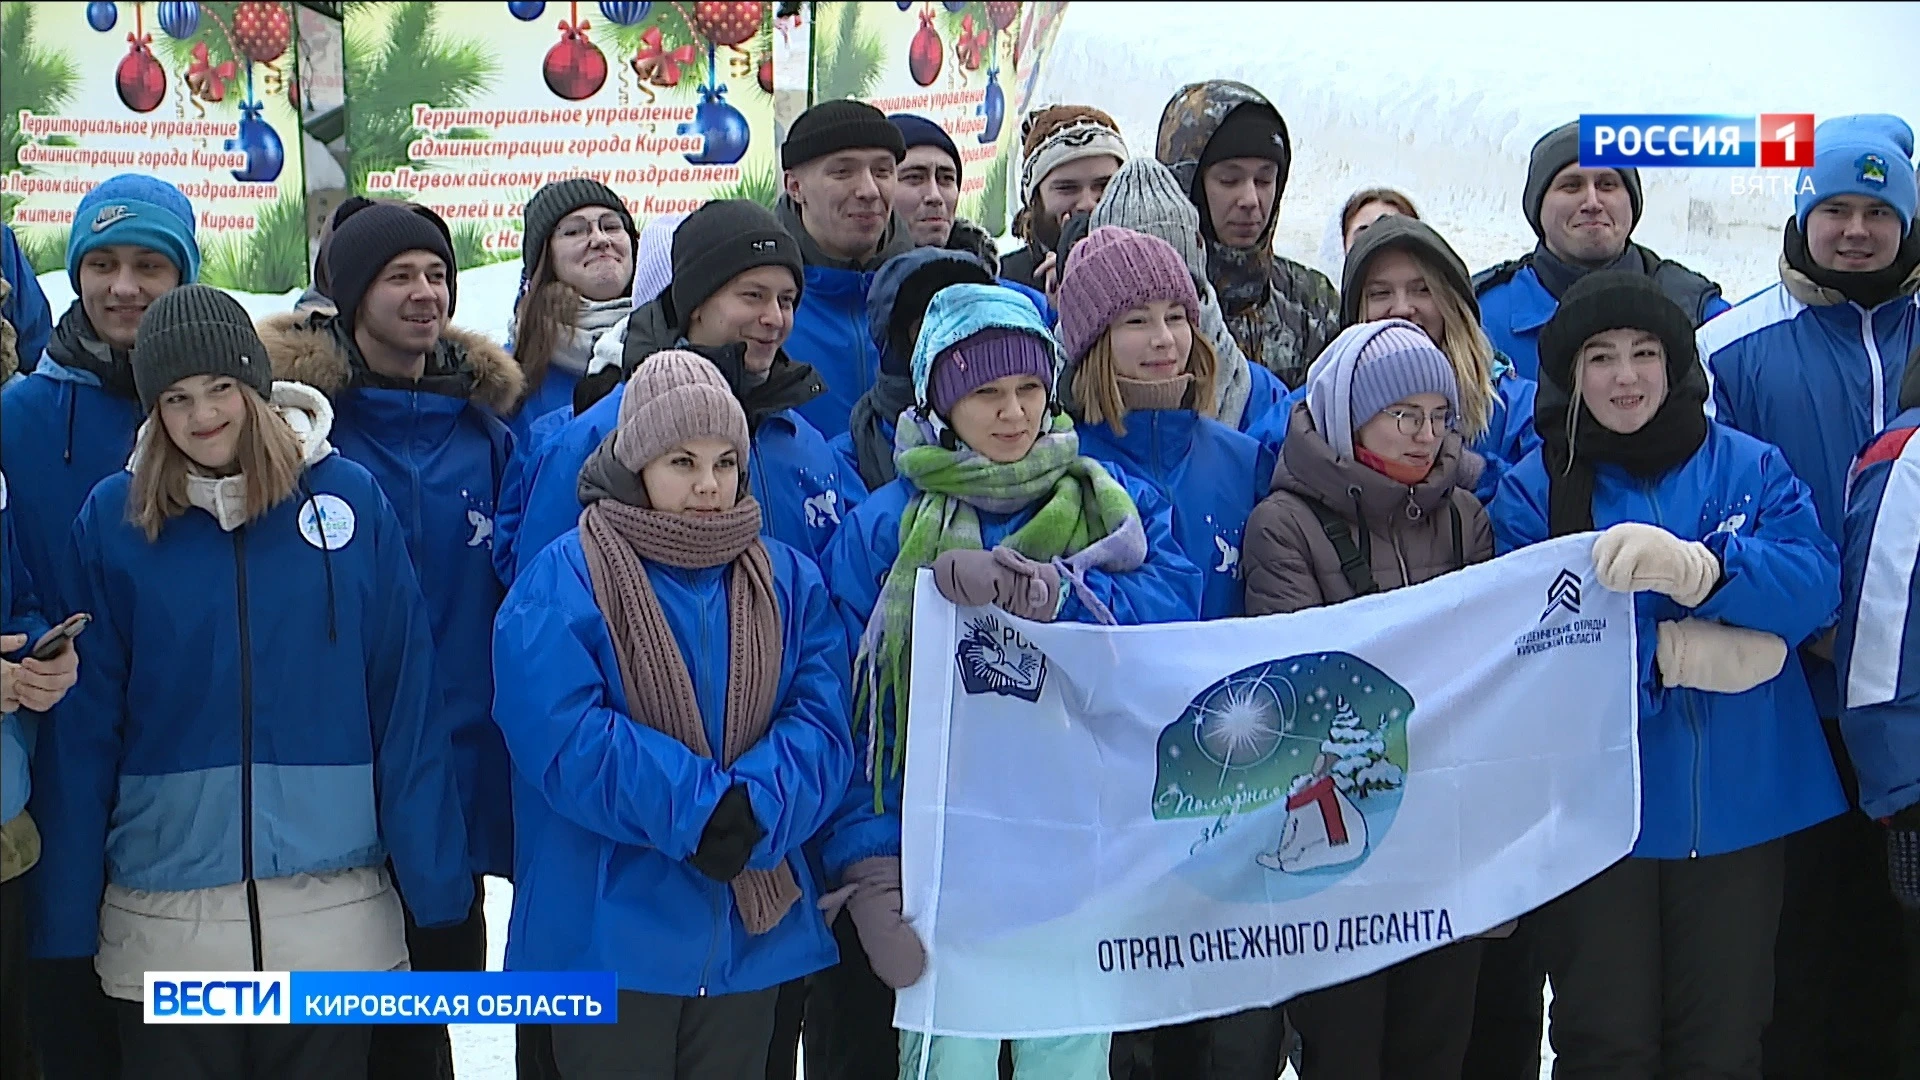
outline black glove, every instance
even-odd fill
[[[722,796],[704,828],[699,845],[689,860],[702,873],[719,882],[730,882],[745,869],[754,847],[766,833],[754,817],[751,804],[745,785],[735,784]]]

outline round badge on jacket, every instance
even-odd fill
[[[352,538],[355,530],[355,514],[349,503],[334,494],[319,494],[303,503],[298,516],[298,528],[303,538],[314,547],[329,551],[342,549]]]

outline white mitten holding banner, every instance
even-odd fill
[[[1742,693],[1775,678],[1782,670],[1788,651],[1784,639],[1770,633],[1725,625],[1711,620],[1691,619],[1662,622],[1658,625],[1656,660],[1663,683],[1671,687],[1684,687],[1719,693]]]
[[[1600,583],[1613,591],[1629,593],[1645,591],[1659,592],[1690,608],[1704,601],[1719,580],[1723,569],[1717,556],[1700,541],[1683,541],[1661,527],[1628,521],[1608,528],[1594,543],[1592,556]]]

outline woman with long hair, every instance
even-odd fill
[[[96,486],[74,526],[72,574],[62,593],[95,621],[80,641],[82,679],[44,727],[35,767],[35,799],[45,839],[31,932],[40,955],[91,957],[104,991],[120,1006],[125,1077],[365,1077],[369,1031],[365,1026],[202,1028],[142,1024],[143,973],[150,970],[393,970],[408,966],[399,886],[424,927],[465,920],[472,897],[448,734],[436,717],[429,621],[397,517],[370,475],[327,445],[331,410],[322,394],[296,383],[273,383],[266,351],[238,302],[208,286],[184,286],[156,300],[143,317],[133,352],[134,380],[147,415],[129,467]]]

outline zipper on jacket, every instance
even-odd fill
[[[420,391],[408,392],[409,421],[405,437],[405,456],[410,486],[411,512],[413,529],[412,534],[424,549],[424,523],[421,470],[416,455],[416,447],[421,425],[419,405]]]
[[[1887,422],[1884,405],[1883,363],[1874,329],[1872,311],[1854,303],[1860,314],[1862,338],[1869,362],[1871,378],[1871,407],[1873,411],[1868,426],[1869,437],[1880,430]]]
[[[235,551],[240,675],[240,757],[242,865],[248,912],[252,964],[255,971],[264,971],[262,923],[253,854],[253,764],[252,671],[246,559],[246,526],[242,525],[232,533]]]
[[[1684,688],[1675,688],[1680,698],[1692,743],[1691,778],[1691,812],[1689,858],[1699,858],[1699,852],[1703,813],[1702,776],[1704,753],[1704,732],[1694,708],[1693,694]],[[1642,480],[1641,486],[1649,505],[1656,525],[1665,528],[1651,480]]]
[[[703,963],[697,996],[703,998],[708,996],[708,985],[712,963],[717,952],[725,924],[725,904],[724,891],[729,887],[724,884],[710,881],[706,883],[713,898],[714,922],[707,955]],[[697,655],[702,658],[714,655],[710,647],[710,621],[703,612],[700,622],[701,647]],[[710,747],[717,764],[724,752],[723,746]],[[696,686],[696,703],[699,696]],[[704,716],[700,722],[705,726]]]

